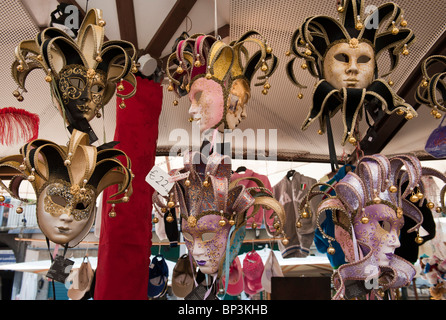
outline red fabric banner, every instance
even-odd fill
[[[147,292],[152,230],[151,214],[152,210],[152,197],[153,189],[145,180],[155,161],[158,132],[158,124],[162,106],[163,90],[160,84],[148,79],[137,77],[137,92],[132,98],[125,100],[126,108],[122,110],[119,106],[121,99],[117,98],[116,130],[114,140],[120,142],[115,148],[122,150],[131,158],[133,177],[133,192],[128,203],[122,203],[115,206],[116,217],[108,217],[112,206],[106,203],[106,199],[117,191],[117,186],[112,186],[104,191],[100,235],[98,253],[98,265],[96,271],[96,282],[94,294],[94,300],[147,300]]]

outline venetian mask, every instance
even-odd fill
[[[241,121],[247,117],[246,105],[250,97],[250,89],[246,81],[242,79],[236,79],[232,84],[227,103],[226,121],[228,129],[234,129],[238,126]]]
[[[79,118],[85,117],[89,122],[98,112],[103,105],[103,100],[106,78],[105,74],[99,70],[87,70],[84,66],[70,65],[62,69],[59,75],[60,79],[58,83],[58,89],[64,106],[70,110],[73,115],[78,115]]]
[[[402,216],[398,218],[395,211],[390,207],[384,204],[374,204],[365,208],[364,215],[368,218],[368,223],[362,223],[360,217],[355,217],[354,222],[354,228],[357,240],[365,243],[372,248],[374,248],[373,253],[379,266],[388,266],[392,259],[395,249],[400,246],[399,236],[400,230],[404,223],[404,219]]]
[[[205,131],[218,125],[223,117],[224,111],[224,102],[223,91],[221,85],[215,81],[204,78],[201,78],[194,81],[188,94],[191,104],[189,111],[192,120],[196,122],[200,129],[200,133]]]
[[[222,227],[219,223],[222,218],[220,214],[216,213],[214,214],[210,213],[203,216],[197,220],[195,220],[195,216],[190,216],[188,220],[183,219],[182,226],[182,231],[187,249],[196,262],[202,273],[207,274],[214,274],[218,272],[220,263],[225,254],[229,231],[231,227],[226,218],[223,218],[226,223]]]
[[[37,198],[37,217],[40,228],[47,238],[55,243],[64,244],[78,238],[83,238],[88,233],[94,218],[94,214],[96,195],[95,190],[90,186],[86,185],[81,188],[77,185],[71,185],[67,182],[62,180],[56,180],[54,181],[49,181],[43,188]]]
[[[364,42],[360,42],[356,39],[351,39],[349,43],[344,42],[338,43],[331,47],[327,52],[324,60],[323,67],[325,79],[334,87],[337,89],[346,88],[357,88],[361,89],[366,88],[371,84],[374,79],[375,61],[375,54],[373,48],[368,44]]]

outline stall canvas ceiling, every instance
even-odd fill
[[[315,0],[311,1],[291,0],[268,1],[264,0],[150,0],[88,0],[12,0],[0,2],[0,53],[1,107],[23,108],[40,116],[39,138],[52,140],[65,145],[69,136],[62,119],[51,101],[49,87],[45,81],[43,72],[32,73],[27,80],[27,91],[22,102],[18,102],[12,95],[16,85],[10,74],[10,67],[14,58],[14,48],[21,40],[34,38],[41,28],[48,26],[50,14],[61,1],[75,5],[82,10],[95,7],[101,9],[106,23],[106,38],[111,39],[122,39],[132,41],[136,47],[162,61],[170,54],[175,40],[183,31],[214,34],[216,29],[219,36],[228,43],[249,30],[257,30],[265,37],[279,59],[279,66],[270,80],[271,88],[268,95],[263,95],[259,87],[254,88],[247,108],[248,116],[238,127],[242,130],[264,130],[268,146],[277,147],[278,157],[283,160],[328,162],[329,158],[327,136],[318,134],[318,124],[314,124],[305,131],[301,131],[301,126],[309,110],[314,79],[304,72],[299,72],[299,80],[309,87],[303,91],[304,99],[297,99],[299,89],[292,85],[285,72],[285,65],[290,58],[286,56],[292,34],[305,18],[314,15],[328,15],[336,17],[337,0]],[[389,79],[393,81],[395,91],[402,92],[407,102],[413,103],[414,88],[420,81],[419,64],[426,55],[444,53],[444,35],[446,27],[446,11],[443,0],[431,1],[427,4],[411,0],[395,0],[405,10],[405,17],[416,36],[416,43],[411,46],[409,56],[402,58],[396,70]],[[364,140],[361,145],[365,148],[388,155],[413,152],[422,157],[429,158],[423,150],[428,136],[440,123],[429,114],[430,109],[424,106],[417,106],[418,117],[410,121],[388,117],[381,124],[378,138],[370,144],[366,135],[368,126],[362,121],[359,128]],[[178,138],[172,133],[179,129],[193,136],[188,111],[190,103],[186,97],[181,98],[177,106],[173,105],[174,95],[167,91],[167,82],[163,81],[163,105],[159,120],[158,155],[167,155],[174,145],[178,145]],[[99,139],[97,144],[112,140],[114,135],[116,111],[116,99],[112,99],[106,107],[103,118],[92,120],[91,124]],[[332,120],[332,125],[336,150],[339,160],[355,153],[353,145],[340,145],[343,128],[342,116],[338,113]],[[0,145],[0,157],[17,153],[21,144],[13,145]],[[255,154],[256,143],[241,146],[248,153]],[[366,5],[380,5],[389,1],[381,0],[365,0]]]

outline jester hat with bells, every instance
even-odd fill
[[[154,205],[158,215],[170,214],[169,208],[176,208],[180,215],[182,231],[188,250],[202,272],[220,278],[225,272],[229,272],[229,266],[238,254],[244,238],[247,218],[247,210],[253,205],[254,209],[252,215],[256,214],[260,206],[267,206],[274,210],[273,214],[275,219],[274,230],[269,230],[272,235],[283,237],[283,241],[287,241],[282,227],[285,222],[284,210],[278,201],[274,199],[270,191],[263,187],[260,181],[255,180],[260,186],[248,189],[237,180],[231,182],[231,169],[230,158],[217,153],[212,153],[206,160],[200,152],[189,152],[184,157],[184,167],[170,172],[172,177],[184,174],[183,179],[176,181],[168,198],[164,200],[160,196],[155,197]]]
[[[314,195],[323,194],[327,196],[318,206],[317,219],[317,225],[323,236],[329,241],[330,245],[327,251],[330,255],[336,253],[330,242],[337,241],[340,245],[345,255],[347,263],[340,266],[333,275],[333,282],[336,292],[332,299],[354,298],[348,288],[351,282],[370,283],[367,293],[373,293],[379,299],[383,299],[383,294],[386,290],[400,288],[409,284],[417,272],[410,262],[394,254],[394,250],[400,246],[399,239],[399,233],[404,223],[403,214],[415,221],[416,225],[407,232],[417,232],[413,240],[419,242],[421,238],[417,233],[423,221],[423,216],[419,208],[423,205],[425,188],[421,179],[422,175],[438,177],[446,184],[446,177],[438,171],[428,168],[422,168],[420,162],[415,156],[407,155],[399,155],[388,158],[380,154],[361,157],[355,172],[348,172],[344,178],[334,185],[336,196],[331,196],[319,190],[319,186],[329,186],[325,184],[314,184],[303,203],[302,208]],[[327,210],[331,211],[335,228],[335,237],[326,234],[321,228],[319,219]]]
[[[123,99],[133,96],[136,91],[136,79],[133,73],[137,72],[135,61],[136,52],[132,43],[120,40],[104,41],[105,33],[105,22],[102,18],[102,11],[98,9],[90,9],[86,15],[81,25],[76,39],[71,38],[68,34],[55,27],[49,27],[38,33],[34,40],[24,40],[16,47],[15,54],[16,58],[12,65],[12,76],[17,83],[19,88],[13,92],[19,101],[24,100],[21,92],[25,91],[25,81],[30,72],[36,69],[41,69],[46,73],[45,80],[49,83],[54,101],[67,124],[70,132],[75,129],[89,134],[90,142],[94,142],[98,139],[88,123],[96,116],[101,117],[100,109],[106,105],[116,92],[117,96]],[[126,94],[121,94],[124,89],[124,83],[132,85],[132,90],[125,90]],[[125,103],[121,102],[120,108],[125,108]]]
[[[423,79],[419,85],[415,94],[415,98],[418,103],[423,104],[431,108],[432,108],[431,114],[438,119],[442,118],[442,114],[438,111],[446,112],[446,108],[444,104],[446,97],[446,83],[444,79],[446,74],[445,72],[435,72],[435,67],[439,65],[446,66],[446,56],[440,55],[434,55],[429,57],[422,62],[421,69],[423,75]]]
[[[89,145],[88,135],[74,129],[67,146],[58,145],[48,140],[37,139],[23,146],[20,150],[21,154],[9,156],[0,160],[0,172],[11,172],[11,168],[16,172],[7,188],[2,180],[0,180],[1,186],[13,197],[25,203],[28,201],[20,196],[19,189],[22,181],[26,180],[30,182],[36,194],[36,210],[38,225],[44,235],[52,242],[70,247],[74,247],[89,233],[95,219],[96,198],[107,187],[115,184],[119,184],[119,190],[106,201],[110,203],[128,202],[132,191],[132,177],[130,160],[121,150],[96,147]]]
[[[304,23],[293,33],[290,49],[286,54],[294,57],[287,63],[286,72],[291,82],[301,90],[307,88],[298,79],[294,66],[297,61],[302,60],[301,68],[317,79],[313,93],[311,108],[300,129],[305,130],[318,118],[320,126],[319,135],[326,131],[326,122],[340,110],[343,116],[344,130],[341,143],[343,146],[348,141],[355,146],[358,137],[355,131],[363,113],[363,106],[369,104],[366,110],[374,120],[373,112],[378,108],[388,114],[396,113],[410,119],[417,116],[416,111],[392,90],[393,81],[383,79],[390,75],[397,66],[401,55],[405,56],[409,54],[408,46],[412,44],[415,38],[412,31],[407,28],[407,22],[404,18],[403,11],[399,6],[391,2],[378,6],[367,17],[364,6],[364,0],[341,0],[338,9],[338,18],[318,15],[306,18]],[[384,64],[390,68],[384,71],[378,69],[378,61],[386,53],[391,63]],[[299,92],[299,99],[304,96]],[[359,80],[362,73],[363,81]]]
[[[235,127],[227,122],[226,117],[229,108],[235,109],[237,104],[243,98],[231,96],[237,96],[233,89],[233,84],[242,81],[243,90],[248,94],[245,100],[249,99],[251,82],[259,68],[264,74],[258,77],[258,81],[255,86],[264,85],[263,93],[266,94],[269,88],[268,78],[275,71],[277,64],[277,58],[272,53],[272,49],[259,33],[255,31],[250,31],[228,45],[210,35],[198,34],[193,35],[186,39],[179,41],[175,51],[169,57],[167,64],[166,72],[169,79],[168,91],[173,91],[178,98],[186,95],[190,95],[194,82],[206,83],[206,80],[218,83],[220,87],[217,91],[214,98],[221,107],[216,122],[212,124],[211,128],[217,128],[223,125],[224,129],[234,129]],[[254,44],[254,49],[248,50],[249,43]],[[178,100],[174,100],[174,105],[178,104]]]

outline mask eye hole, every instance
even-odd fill
[[[202,236],[202,241],[204,242],[212,240],[215,237],[216,233],[214,232],[206,232],[208,233],[203,233]]]
[[[52,202],[60,206],[65,207],[67,203],[67,201],[62,197],[58,195],[51,195],[51,198]]]
[[[369,56],[363,55],[359,57],[357,61],[359,63],[366,63],[370,61],[372,59]]]
[[[85,88],[85,82],[80,78],[76,77],[72,77],[68,79],[68,80],[72,86],[76,87],[77,89],[82,90]]]
[[[80,202],[76,204],[75,209],[80,210],[84,210],[89,206],[81,202]]]
[[[191,235],[188,233],[183,231],[183,235],[184,239],[190,242],[193,242],[193,238],[192,235]]]
[[[337,61],[347,63],[349,62],[349,58],[348,55],[344,54],[345,53],[341,53],[334,56],[334,57]]]
[[[104,87],[100,85],[96,84],[92,86],[91,89],[92,93],[101,93],[104,89]]]
[[[382,229],[383,229],[388,232],[390,232],[391,228],[391,226],[390,222],[386,221],[385,221],[381,220],[383,221],[378,221],[378,222]]]

